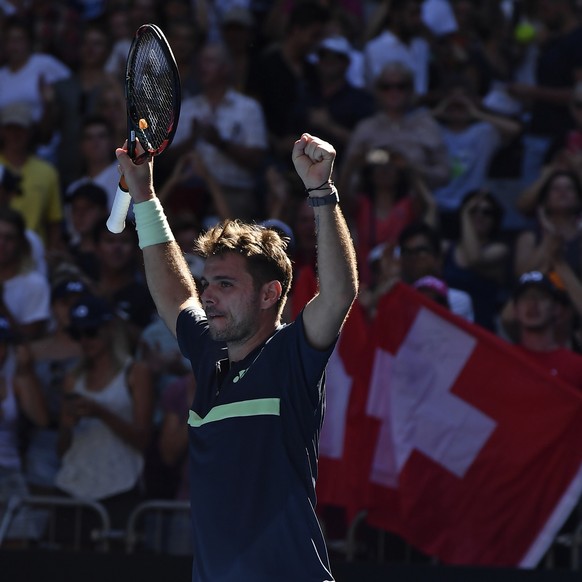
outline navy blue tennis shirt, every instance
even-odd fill
[[[242,360],[229,366],[225,344],[211,340],[204,312],[187,308],[179,314],[177,325],[177,338],[183,355],[190,359],[197,384],[196,393],[188,421],[189,429],[190,481],[194,555],[192,581],[197,582],[321,582],[332,580],[325,542],[315,514],[318,443],[325,405],[324,379],[326,365],[334,346],[324,351],[313,349],[306,340],[301,314],[295,322],[280,327],[271,337]]]

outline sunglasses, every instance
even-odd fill
[[[69,328],[68,332],[72,339],[79,342],[82,338],[94,339],[98,336],[101,328],[99,327],[88,327],[80,329],[76,328]]]
[[[407,82],[394,83],[388,82],[377,82],[377,88],[382,91],[388,91],[392,90],[405,91],[410,90],[411,84]]]
[[[434,254],[432,250],[429,246],[423,245],[416,247],[401,247],[400,252],[402,257],[409,256],[407,257],[416,256],[429,255]]]
[[[490,217],[494,216],[494,212],[492,208],[488,207],[475,207],[470,210],[470,214],[473,215],[478,215],[478,214],[486,217]]]

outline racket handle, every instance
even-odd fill
[[[125,227],[125,222],[131,201],[131,197],[125,183],[122,177],[119,183],[109,217],[106,224],[110,232],[115,233],[121,233]]]

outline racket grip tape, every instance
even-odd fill
[[[115,233],[121,233],[124,229],[128,211],[131,202],[131,198],[123,177],[122,178],[119,183],[114,199],[110,214],[106,224],[110,232]]]

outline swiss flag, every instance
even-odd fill
[[[343,327],[335,349],[331,356],[326,369],[326,402],[325,419],[320,436],[319,447],[317,490],[318,506],[327,505],[345,507],[351,495],[348,472],[350,468],[344,448],[348,412],[354,386],[354,379],[360,370],[366,347],[368,328],[364,312],[359,303],[355,302]],[[297,275],[291,299],[291,312],[293,319],[297,316],[317,291],[317,278],[313,268],[308,266],[302,268]]]
[[[582,490],[582,394],[533,364],[508,343],[459,318],[407,286],[399,283],[380,303],[351,394],[345,430],[341,478],[345,480],[341,500],[352,511],[366,508],[370,525],[396,533],[422,551],[450,564],[515,566],[532,567],[540,560],[577,502]]]

